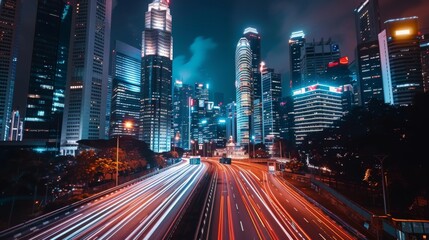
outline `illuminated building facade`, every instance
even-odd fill
[[[343,116],[342,99],[341,101],[342,96],[341,87],[337,87],[320,84],[316,84],[305,87],[296,89],[293,90],[294,122],[295,145],[299,145],[302,144],[306,136],[312,133],[322,131],[326,128],[334,127],[334,122]]]
[[[12,108],[13,93],[15,76],[16,56],[14,56],[14,42],[16,42],[16,34],[15,23],[18,15],[17,12],[17,8],[18,0],[2,0],[0,3],[0,25],[0,98],[0,141],[4,141],[7,140],[9,132],[9,128],[8,124],[11,118]]]
[[[231,140],[235,143],[237,140],[237,116],[236,103],[234,102],[230,103],[229,102],[226,106],[226,133],[227,139],[233,139]]]
[[[110,37],[112,6],[112,0],[100,1],[96,1],[76,0],[74,4],[72,44],[71,57],[70,72],[67,84],[63,124],[61,138],[61,153],[65,155],[75,155],[78,146],[77,141],[81,139],[105,139],[106,110],[109,60],[110,50]]]
[[[190,122],[191,106],[193,89],[190,85],[184,84],[180,81],[176,80],[174,87],[173,94],[173,130],[172,135],[175,146],[185,149],[190,149]]]
[[[314,41],[312,42],[306,42],[303,49],[304,52],[301,55],[300,67],[301,71],[301,86],[306,86],[317,83],[324,82],[324,79],[328,64],[328,63],[336,60],[340,58],[340,50],[339,45],[331,41],[330,38],[327,42],[322,39],[318,42]]]
[[[301,56],[305,42],[305,35],[303,31],[295,31],[297,32],[292,32],[292,33],[289,40],[289,47],[290,75],[290,84],[292,88],[296,88],[301,86],[301,78],[302,80],[301,71]]]
[[[172,18],[170,14],[169,1],[165,0],[155,0],[148,5],[148,10],[145,14],[145,28],[142,34],[142,56],[141,84],[142,90],[141,101],[140,120],[139,139],[145,141],[153,152],[163,152],[170,151],[171,147],[172,104],[172,69],[173,49],[172,26]]]
[[[262,76],[262,128],[263,143],[269,146],[274,144],[274,140],[280,138],[280,102],[282,94],[281,78],[281,74],[275,73],[274,69],[268,68],[263,69]]]
[[[253,88],[253,93],[254,99],[260,99],[261,97],[261,76],[260,72],[261,54],[261,39],[260,35],[257,30],[257,29],[250,27],[249,27],[244,30],[243,36],[248,40],[252,54],[252,59],[251,64],[252,68]]]
[[[366,106],[371,99],[377,99],[383,102],[383,85],[380,58],[380,54],[378,38],[378,34],[380,31],[380,17],[378,0],[365,0],[355,11],[357,37],[357,45],[358,75],[358,80],[360,105]]]
[[[140,110],[140,87],[141,65],[141,61],[140,50],[120,41],[116,41],[116,45],[112,55],[112,75],[113,73],[112,89],[110,122],[110,137],[115,137],[119,135],[126,135],[137,136]],[[125,122],[132,122],[132,128],[128,129],[125,128]]]
[[[27,18],[28,22],[27,25],[22,22],[18,23],[20,31],[19,51],[18,56],[16,77],[13,101],[13,109],[18,110],[23,122],[23,130],[21,138],[25,141],[39,141],[54,146],[59,150],[61,128],[64,105],[65,88],[67,77],[67,67],[69,52],[69,46],[71,26],[72,10],[71,6],[60,1],[51,0],[47,1],[36,1],[22,7],[23,11],[27,14],[21,18]]]
[[[253,90],[252,67],[252,54],[249,42],[245,37],[241,37],[236,47],[235,62],[235,69],[236,77],[235,75],[236,98],[237,122],[237,145],[241,146],[249,144],[250,137],[252,126],[251,128],[251,124],[253,105]]]
[[[423,82],[424,92],[428,92],[429,90],[429,34],[426,34],[422,35],[420,44],[421,52],[422,70]]]
[[[404,18],[387,20],[385,23],[386,27],[379,35],[381,63],[383,80],[384,96],[385,103],[400,106],[407,106],[412,104],[414,96],[418,93],[423,92],[423,83],[422,72],[421,55],[418,28],[418,17],[408,17]]]

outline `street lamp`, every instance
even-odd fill
[[[116,158],[116,186],[118,186],[119,178],[119,141],[120,135],[118,132],[117,139]],[[131,129],[133,124],[131,121],[125,121],[124,124],[124,128],[127,129]]]

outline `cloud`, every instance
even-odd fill
[[[187,57],[183,55],[177,56],[173,61],[173,79],[183,80],[183,82],[188,84],[203,80],[202,71],[208,59],[209,52],[217,47],[217,44],[210,38],[205,38],[201,36],[197,36],[190,47],[191,56],[188,60]]]

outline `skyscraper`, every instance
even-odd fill
[[[17,0],[4,0],[0,2],[0,44],[0,141],[6,141],[10,131],[8,125],[11,118],[13,93],[15,76],[15,72],[16,56],[14,56],[14,47],[13,43],[16,42],[16,30],[15,28],[17,20]]]
[[[73,26],[71,62],[71,67],[66,90],[66,100],[61,138],[61,150],[62,154],[70,154],[74,155],[77,148],[77,141],[81,139],[105,139],[105,125],[108,73],[110,49],[110,37],[112,6],[112,0],[100,1],[75,0],[73,19]]]
[[[355,11],[357,37],[357,49],[358,71],[358,82],[360,105],[366,106],[369,100],[374,99],[383,100],[383,87],[381,74],[380,55],[378,38],[378,34],[380,31],[380,15],[379,11],[378,0],[365,0]]]
[[[184,149],[190,149],[190,115],[192,96],[193,90],[190,85],[184,84],[180,81],[176,80],[174,87],[173,94],[173,135],[172,135],[175,145]]]
[[[235,69],[236,77],[235,75],[236,98],[237,122],[237,145],[248,145],[249,143],[251,131],[251,122],[253,106],[253,93],[252,70],[252,52],[248,41],[245,37],[241,37],[236,46],[235,61]]]
[[[381,63],[383,80],[384,98],[385,103],[400,106],[407,106],[412,104],[414,96],[418,93],[423,92],[423,83],[421,57],[418,28],[418,17],[406,17],[408,18],[392,19],[385,21],[386,29],[379,33]]]
[[[142,90],[141,103],[139,139],[145,141],[153,152],[162,152],[169,151],[171,147],[171,134],[172,96],[172,69],[173,49],[172,26],[172,18],[170,14],[169,4],[168,0],[155,0],[148,5],[148,10],[145,14],[145,28],[142,34],[142,68],[141,72]]]
[[[21,21],[19,27],[21,30],[20,35],[23,39],[20,43],[17,72],[15,85],[14,94],[13,106],[14,110],[18,110],[23,120],[23,140],[46,142],[52,143],[58,149],[59,145],[63,111],[64,107],[64,101],[70,38],[72,11],[71,6],[60,1],[53,0],[30,2],[31,7],[25,6],[28,10],[23,18],[26,18],[29,24],[25,26]]]
[[[282,95],[281,79],[281,75],[277,73],[271,68],[266,68],[262,74],[262,119],[263,125],[262,129],[263,143],[272,147],[274,140],[280,138],[280,102]]]
[[[243,36],[248,40],[252,54],[252,58],[251,65],[252,69],[253,89],[253,93],[254,99],[260,99],[261,97],[261,76],[260,72],[261,54],[261,38],[256,28],[249,27],[244,30]]]
[[[112,57],[112,73],[113,77],[112,86],[111,111],[110,120],[110,137],[114,137],[120,135],[128,135],[137,136],[140,110],[140,88],[141,66],[141,61],[140,50],[120,41],[116,41],[116,45]],[[130,121],[133,127],[130,129],[125,129],[125,122]]]
[[[291,88],[296,88],[300,86],[301,86],[301,78],[302,80],[301,71],[301,56],[305,42],[305,35],[303,31],[295,31],[297,32],[292,32],[292,33],[289,40],[289,50],[290,72],[290,82]]]
[[[325,41],[322,38],[320,41],[306,42],[301,55],[300,67],[301,71],[301,85],[293,88],[302,86],[306,86],[317,83],[322,83],[326,81],[325,76],[327,69],[328,63],[336,60],[340,58],[340,50],[339,45],[330,40]]]
[[[315,132],[323,131],[324,128],[334,127],[334,122],[343,116],[343,112],[341,100],[342,96],[341,87],[337,87],[319,84],[316,84],[293,90],[294,121],[295,144],[299,145],[302,144],[308,134]]]

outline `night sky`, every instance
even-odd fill
[[[306,33],[306,38],[310,41],[330,38],[334,41],[339,43],[342,55],[354,60],[354,49],[356,44],[354,10],[359,4],[361,0],[212,0],[170,0],[170,8],[173,21],[173,79],[180,79],[185,83],[192,84],[197,82],[209,82],[211,91],[224,92],[226,103],[235,100],[235,67],[234,62],[236,45],[246,27],[255,27],[261,35],[261,47],[262,59],[267,65],[281,74],[286,87],[289,77],[288,39],[292,31],[302,30]],[[144,27],[144,15],[151,0],[115,0],[112,18],[112,47],[115,40],[119,40],[139,48],[141,44],[141,34]],[[429,0],[379,0],[382,24],[386,19],[414,16],[418,16],[421,29],[423,33],[429,33]]]

